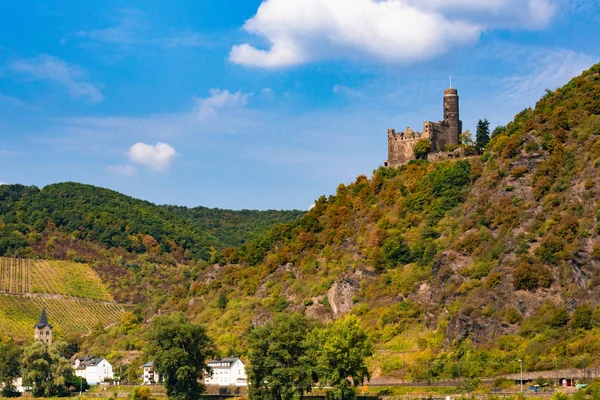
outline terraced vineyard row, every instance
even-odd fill
[[[31,260],[8,258],[0,258],[0,292],[15,293],[24,293],[31,292]]]
[[[114,300],[103,284],[100,278],[92,268],[86,264],[64,261],[29,260],[6,258],[0,258],[0,292],[19,294],[30,293],[58,294],[71,297],[87,298],[112,302]]]
[[[33,334],[33,325],[38,322],[42,309],[46,309],[50,323],[54,326],[54,334],[59,337],[71,333],[77,333],[84,334],[89,332],[100,323],[105,327],[119,322],[124,311],[118,304],[84,299],[58,298],[38,296],[0,294],[0,333],[23,340],[31,339]]]

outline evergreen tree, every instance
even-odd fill
[[[485,149],[486,145],[490,142],[490,136],[489,123],[487,119],[482,120],[478,121],[476,133],[476,145],[479,152],[482,153]]]
[[[190,322],[184,313],[175,313],[170,315],[153,318],[149,335],[147,357],[153,360],[156,369],[162,377],[169,399],[186,400],[194,400],[199,399],[205,388],[199,381],[203,376],[204,371],[208,369],[207,358],[213,354],[213,345],[202,326]]]

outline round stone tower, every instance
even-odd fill
[[[462,123],[459,117],[459,98],[457,89],[445,89],[444,92],[444,134],[447,144],[459,145],[459,139],[462,129]]]

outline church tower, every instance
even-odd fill
[[[48,322],[46,311],[44,308],[41,315],[40,320],[34,327],[34,341],[40,341],[47,344],[52,344],[52,332],[53,326],[50,324]]]

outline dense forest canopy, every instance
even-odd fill
[[[191,208],[168,206],[159,206],[106,189],[75,183],[61,183],[47,186],[41,190],[34,186],[12,185],[0,185],[0,213],[1,221],[0,255],[21,255],[38,233],[57,231],[63,232],[81,240],[97,243],[107,248],[119,248],[132,253],[154,252],[174,254],[178,260],[209,260],[212,250],[238,245],[261,235],[272,226],[297,219],[304,212],[298,211],[236,211],[202,208]]]

